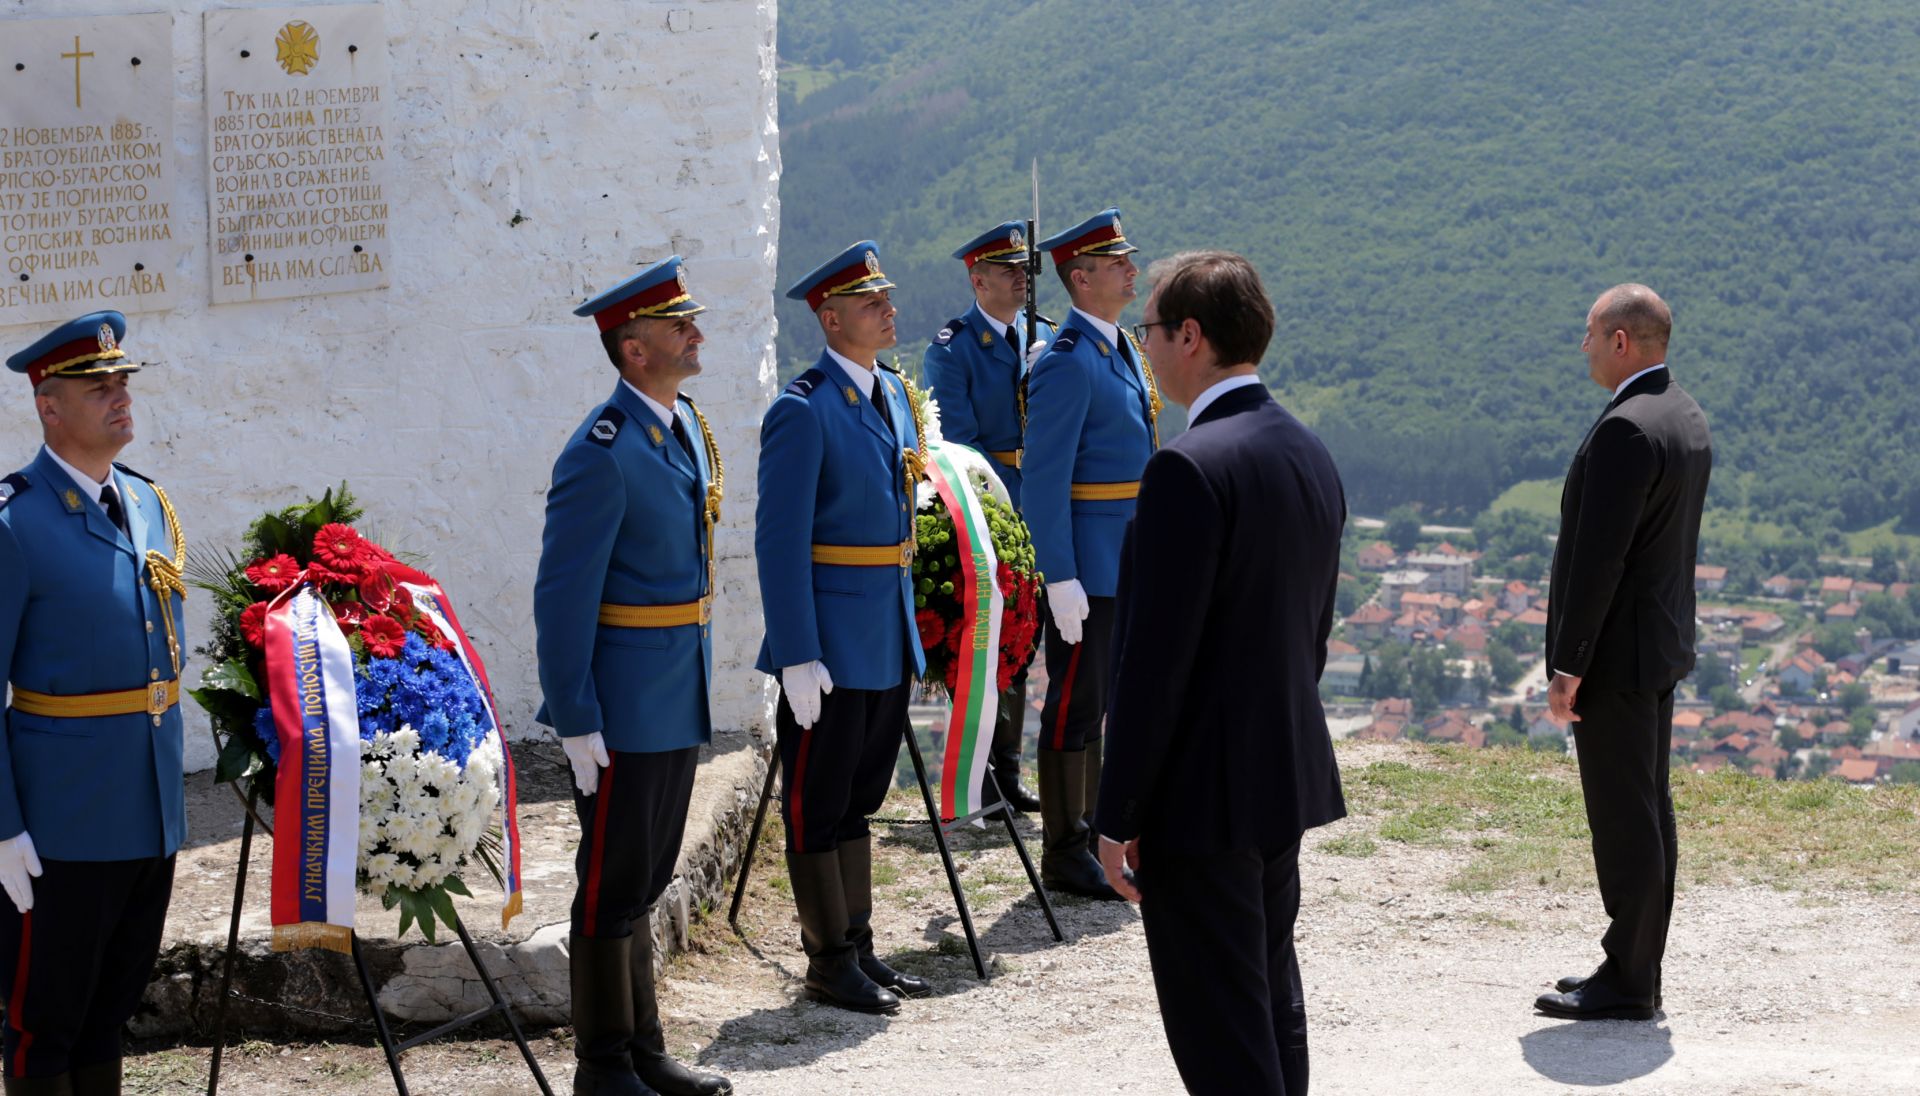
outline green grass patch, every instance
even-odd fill
[[[1559,517],[1559,503],[1563,480],[1557,478],[1522,481],[1511,486],[1494,500],[1488,508],[1493,511],[1517,509],[1555,520]]]
[[[1327,854],[1352,858],[1363,858],[1372,856],[1378,849],[1378,843],[1364,831],[1354,833],[1344,833],[1321,842],[1318,846],[1318,850]]]
[[[1898,519],[1889,519],[1879,524],[1845,534],[1851,555],[1864,557],[1871,556],[1875,548],[1885,545],[1907,555],[1920,551],[1920,536],[1897,531]]]
[[[1350,768],[1343,775],[1353,823],[1318,847],[1340,856],[1372,856],[1379,842],[1461,849],[1467,858],[1448,885],[1467,892],[1535,885],[1559,890],[1592,886],[1590,838],[1575,762],[1566,756],[1522,750],[1419,746],[1415,762],[1386,761]],[[1906,891],[1920,890],[1920,786],[1855,787],[1837,781],[1777,782],[1726,771],[1707,776],[1675,771],[1673,781],[1683,878],[1689,883],[1763,882],[1786,889],[1827,886]]]
[[[826,69],[801,66],[782,67],[778,74],[779,90],[791,98],[795,104],[804,102],[807,97],[830,86],[840,79],[840,74]]]

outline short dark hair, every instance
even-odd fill
[[[1226,251],[1191,251],[1158,260],[1148,269],[1148,279],[1156,294],[1158,322],[1174,329],[1192,318],[1218,354],[1220,367],[1260,362],[1271,340],[1275,325],[1274,310],[1255,267],[1242,256]]]
[[[601,341],[610,361],[616,370],[620,370],[624,364],[621,358],[621,344],[625,339],[638,337],[638,325],[642,322],[642,318],[634,318],[601,333]]]
[[[1071,291],[1073,287],[1071,275],[1074,271],[1079,270],[1091,271],[1098,256],[1090,255],[1081,255],[1062,262],[1056,262],[1055,269],[1058,276],[1066,288]]]
[[[1603,336],[1617,330],[1624,330],[1632,340],[1665,348],[1670,338],[1672,319],[1670,307],[1648,286],[1635,283],[1624,283],[1614,286],[1602,295],[1602,303],[1596,316],[1596,327]]]

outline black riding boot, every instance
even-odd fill
[[[633,937],[593,938],[575,934],[570,937],[571,1002],[577,1063],[574,1084],[574,1096],[652,1096],[653,1092],[634,1071],[628,1050],[634,1036],[634,1004],[629,974]]]
[[[692,1070],[667,1054],[663,1025],[660,1019],[653,969],[654,949],[652,935],[643,922],[636,922],[636,943],[631,955],[631,981],[633,989],[635,1032],[630,1051],[635,1072],[649,1086],[664,1096],[723,1096],[733,1091],[730,1082],[724,1077]]]
[[[1057,751],[1042,748],[1038,754],[1043,832],[1042,879],[1046,887],[1096,899],[1117,900],[1121,897],[1106,882],[1103,869],[1089,850],[1090,830],[1086,821],[1086,770],[1088,758],[1087,751]]]
[[[848,938],[856,950],[860,970],[874,983],[902,997],[922,996],[931,993],[931,985],[926,979],[897,971],[877,957],[873,943],[871,877],[871,837],[862,837],[851,841],[842,841],[838,848],[839,864],[848,912]]]
[[[982,805],[989,806],[998,801],[995,786],[1003,793],[1015,811],[1032,812],[1041,809],[1038,795],[1021,783],[1021,763],[1025,710],[1025,698],[1020,690],[1010,689],[1001,693],[988,764],[995,778],[983,790]]]
[[[805,983],[808,994],[837,1006],[861,1012],[892,1013],[899,1009],[899,996],[875,983],[861,970],[856,949],[848,938],[849,920],[838,850],[820,853],[787,853],[787,864],[802,931],[802,943],[809,960]]]

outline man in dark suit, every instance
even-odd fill
[[[1694,574],[1698,532],[1713,459],[1706,416],[1664,365],[1672,318],[1667,305],[1648,287],[1624,283],[1601,294],[1588,313],[1583,345],[1591,378],[1614,396],[1579,448],[1567,473],[1561,503],[1562,524],[1552,569],[1546,641],[1547,664],[1554,674],[1547,694],[1552,718],[1572,723],[1601,896],[1611,923],[1601,942],[1606,959],[1589,977],[1565,977],[1535,1003],[1541,1013],[1571,1019],[1651,1019],[1660,1004],[1660,969],[1673,903],[1678,844],[1668,777],[1674,687],[1694,667]]]
[[[1140,904],[1165,1030],[1183,1081],[1191,1092],[1304,1094],[1308,1073],[1304,1000],[1292,936],[1300,900],[1298,853],[1302,832],[1345,816],[1344,800],[1317,687],[1332,621],[1345,507],[1341,481],[1323,443],[1270,397],[1255,372],[1273,331],[1273,311],[1256,272],[1242,257],[1222,252],[1195,252],[1157,262],[1140,335],[1167,396],[1189,407],[1190,429],[1149,460],[1123,550],[1118,591],[1107,762],[1096,805],[1101,861],[1110,886]],[[1137,870],[1137,889],[1122,870],[1123,862]]]

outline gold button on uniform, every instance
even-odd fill
[[[154,631],[154,627],[152,621],[146,621],[145,626],[146,631],[150,634]]]
[[[158,680],[158,669],[150,669],[150,680]]]
[[[162,717],[159,715],[155,715],[151,717],[152,719],[152,725],[156,727],[160,726],[162,722]]]

